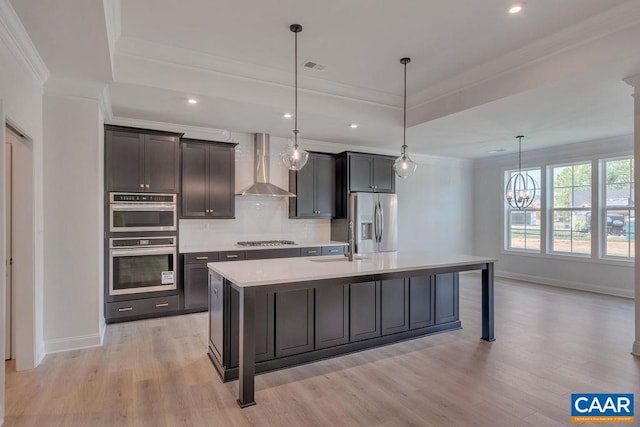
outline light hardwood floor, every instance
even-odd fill
[[[260,375],[256,379],[256,406],[240,410],[236,405],[237,382],[222,384],[206,355],[207,313],[108,325],[104,347],[48,355],[37,369],[17,373],[12,362],[6,364],[6,426],[264,426],[472,426],[543,426],[570,425],[570,393],[575,392],[635,392],[636,419],[640,421],[640,360],[629,355],[633,339],[633,301],[506,280],[496,280],[496,343],[480,341],[480,275],[468,274],[461,277],[461,315],[463,329]]]

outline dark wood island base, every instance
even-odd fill
[[[261,373],[428,335],[462,328],[459,318],[459,271],[482,270],[482,340],[494,341],[493,322],[493,262],[486,263],[440,266],[432,268],[417,268],[411,271],[395,271],[346,277],[249,286],[235,283],[213,270],[209,271],[210,304],[209,357],[223,382],[239,379],[239,406],[244,407],[254,405],[254,375]]]

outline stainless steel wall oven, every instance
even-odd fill
[[[176,290],[177,278],[176,274],[177,256],[176,240],[175,236],[156,236],[152,237],[111,238],[109,242],[109,296]]]

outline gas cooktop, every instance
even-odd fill
[[[237,242],[238,246],[246,247],[265,246],[276,246],[293,245],[297,244],[293,241],[287,240],[266,240],[264,241],[241,241]]]

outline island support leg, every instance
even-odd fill
[[[494,263],[487,263],[486,268],[482,270],[482,339],[490,342],[495,341],[494,332]]]
[[[254,399],[255,379],[255,343],[254,339],[255,319],[255,288],[244,288],[240,290],[239,313],[239,395],[238,404],[242,408],[257,404]]]

